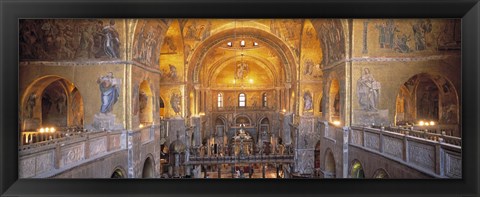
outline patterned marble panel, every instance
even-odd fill
[[[429,145],[421,144],[417,142],[409,141],[408,147],[409,159],[410,162],[424,168],[429,169],[433,171],[435,166],[435,150],[434,146]]]
[[[362,146],[363,138],[362,131],[356,130],[351,130],[351,142],[349,143],[356,145]]]
[[[61,151],[60,167],[64,167],[66,165],[72,164],[79,161],[84,159],[84,150],[85,148],[84,143],[81,143],[81,144],[63,149]]]
[[[107,149],[106,144],[106,137],[101,137],[103,138],[96,139],[91,141],[89,147],[90,153],[90,157],[93,157],[99,154],[106,152]]]
[[[461,178],[462,176],[462,161],[461,156],[447,152],[445,152],[445,175],[449,177],[457,178]]]
[[[36,174],[38,174],[52,170],[54,167],[54,156],[53,151],[49,151],[49,152],[43,154],[36,157]]]
[[[110,146],[112,151],[115,150],[117,150],[121,148],[121,136],[120,134],[118,135],[114,135],[110,136]]]
[[[313,172],[314,168],[314,151],[312,150],[298,150],[298,158],[294,161],[296,161],[295,167],[295,171],[304,174],[309,174]]]
[[[383,145],[384,153],[385,153],[398,158],[402,158],[403,153],[403,142],[401,139],[397,139],[392,137],[384,136],[383,140]]]
[[[20,159],[19,164],[19,178],[25,178],[35,176],[35,162],[36,158],[34,157],[29,157],[31,158],[24,159]]]
[[[366,132],[365,135],[365,147],[379,151],[379,136],[378,134],[370,133]]]

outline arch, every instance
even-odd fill
[[[226,129],[226,121],[224,117],[220,116],[218,116],[215,122],[215,128],[216,132],[215,134],[220,137],[225,135]]]
[[[145,80],[141,82],[140,86],[139,97],[138,95],[139,101],[139,112],[140,123],[143,124],[151,124],[153,121],[153,95],[149,84],[147,80]]]
[[[38,78],[28,85],[20,100],[20,107],[21,131],[34,131],[43,126],[63,127],[74,126],[83,127],[84,113],[83,97],[77,87],[70,81],[60,76],[52,75],[47,75]]]
[[[411,94],[407,87],[404,85],[402,85],[396,98],[396,104],[395,121],[396,125],[404,125],[409,124],[414,122],[414,119],[412,113],[414,110],[412,103],[412,99]]]
[[[240,114],[235,117],[235,125],[239,126],[241,124],[245,124],[246,126],[250,126],[252,125],[252,121],[250,117],[248,115],[244,114]]]
[[[460,116],[459,112],[460,108],[457,91],[451,80],[444,76],[438,74],[424,73],[425,72],[416,74],[408,79],[399,89],[396,105],[400,105],[401,103],[400,97],[408,98],[409,103],[408,110],[409,110],[405,119],[410,120],[413,122],[422,120],[427,121],[432,121],[442,125],[458,125]],[[446,133],[457,136],[461,136],[459,129]],[[396,113],[398,121],[401,112],[397,109]]]
[[[324,169],[325,167],[324,174],[324,178],[332,178],[336,177],[336,164],[335,159],[333,153],[329,147],[325,152],[325,157],[324,162],[325,160]]]
[[[373,178],[375,178],[386,179],[390,177],[388,173],[385,169],[381,168],[377,169],[374,173]]]
[[[352,162],[351,166],[351,170],[350,177],[353,178],[365,178],[365,176],[362,164],[358,160],[354,159]]]
[[[283,78],[280,74],[276,72],[275,67],[272,63],[260,57],[253,55],[246,54],[244,55],[237,55],[227,56],[222,58],[211,64],[210,68],[205,75],[209,79],[202,82],[203,85],[208,86],[213,86],[211,85],[219,86],[218,82],[215,81],[222,72],[225,71],[226,67],[231,66],[234,64],[239,63],[241,59],[249,65],[249,62],[253,62],[263,70],[262,74],[268,76],[268,79],[273,81],[272,85],[274,86],[280,84]],[[234,84],[237,81],[233,81]]]
[[[217,45],[239,36],[246,38],[254,38],[263,42],[271,46],[279,57],[283,65],[282,69],[284,74],[285,82],[291,82],[291,77],[295,75],[296,71],[293,66],[296,65],[295,60],[293,53],[287,43],[277,37],[269,32],[255,28],[245,27],[240,29],[238,28],[233,28],[218,32],[208,38],[199,45],[194,52],[188,63],[189,64],[188,79],[193,81],[193,83],[199,83],[200,73],[201,68],[203,65],[202,63],[205,57],[208,52],[207,48],[208,49],[212,48]]]
[[[239,93],[238,98],[238,106],[241,107],[246,107],[247,105],[247,96],[246,94],[242,92],[243,93]]]
[[[267,94],[265,91],[262,95],[262,107],[268,107],[268,99]]]
[[[222,92],[219,92],[217,95],[217,107],[219,108],[223,108],[223,99],[224,97]]]
[[[112,176],[111,174],[110,178],[117,179],[123,178],[127,178],[126,175],[125,170],[120,166],[116,167],[113,171]]]
[[[153,160],[151,156],[147,156],[147,158],[145,159],[142,171],[142,178],[154,178],[154,167],[155,165]]]
[[[321,97],[319,100],[319,113],[322,113],[323,111],[323,101],[324,103],[323,99],[324,101],[323,97],[324,98],[322,94]]]
[[[159,97],[159,109],[160,107],[159,112],[159,114],[161,118],[164,118],[165,116],[165,105],[164,100],[161,96],[157,96]]]
[[[328,102],[328,107],[329,121],[333,122],[334,121],[339,121],[340,119],[341,108],[340,93],[340,86],[338,78],[334,77],[330,79],[329,87]]]

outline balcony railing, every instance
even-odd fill
[[[82,132],[69,135],[65,134],[63,137],[26,145],[19,146],[19,177],[24,178],[35,177],[39,178],[55,176],[56,174],[82,163],[94,160],[117,151],[126,149],[126,138],[125,131],[103,132]]]
[[[257,155],[235,156],[202,156],[204,157],[198,156],[190,156],[187,164],[197,165],[204,164],[224,164],[247,163],[294,163],[294,155],[290,154],[284,155],[274,154],[276,155]]]
[[[379,128],[351,126],[349,145],[354,146],[372,152],[376,153],[390,159],[397,161],[420,171],[436,177],[462,178],[462,150],[461,146],[455,145],[447,142],[444,140],[452,137],[444,138],[446,136],[424,132],[401,129],[388,128],[388,130],[384,128]]]

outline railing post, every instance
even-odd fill
[[[443,175],[444,163],[442,157],[443,153],[442,153],[443,151],[441,147],[441,143],[443,143],[443,138],[439,138],[437,143],[435,145],[435,161],[436,165],[435,166],[435,173],[441,175]]]
[[[60,144],[57,143],[55,147],[54,154],[54,167],[55,169],[59,169],[60,167],[61,152],[61,148]]]
[[[409,161],[408,145],[408,139],[409,131],[405,131],[403,142],[404,148],[403,152],[404,152],[403,156],[403,160],[408,163]]]
[[[88,136],[85,138],[84,149],[84,157],[85,159],[89,159],[90,157],[90,140]]]
[[[111,132],[107,132],[106,137],[106,141],[105,139],[106,143],[106,151],[109,152],[111,151],[111,144],[110,146],[111,142],[110,144],[111,140],[110,138],[111,136]]]
[[[383,148],[384,146],[383,137],[384,139],[383,134],[385,130],[385,127],[383,126],[382,125],[381,130],[379,133],[379,152],[382,153],[383,153],[384,148]]]

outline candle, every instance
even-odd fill
[[[166,137],[168,137],[169,126],[169,122],[167,120],[167,126],[166,133]]]

